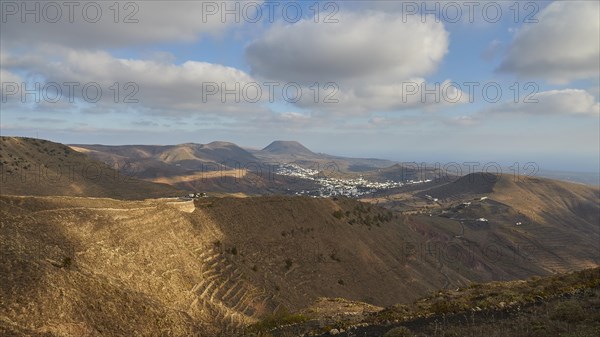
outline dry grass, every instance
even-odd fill
[[[189,182],[198,181],[203,181],[206,179],[214,179],[218,178],[221,179],[229,177],[231,178],[240,179],[245,177],[247,173],[247,169],[240,169],[236,170],[227,170],[215,171],[199,172],[194,174],[178,176],[168,177],[161,177],[149,179],[148,180],[158,183],[162,183],[172,185]]]

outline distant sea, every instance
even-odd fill
[[[577,183],[581,183],[587,185],[596,186],[600,186],[600,172],[578,172],[558,171],[544,170],[540,170],[536,175],[536,176],[559,180]]]

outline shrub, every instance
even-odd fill
[[[309,319],[301,314],[294,314],[290,313],[285,309],[284,309],[272,314],[265,317],[260,321],[254,324],[250,325],[248,330],[251,332],[265,332],[279,326],[302,323],[307,321]]]
[[[70,268],[72,265],[72,261],[71,257],[64,257],[62,263],[62,267],[65,268]]]
[[[394,328],[390,330],[384,334],[384,337],[410,337],[414,336],[412,332],[407,328],[403,326],[395,328]]]
[[[337,210],[333,212],[333,216],[338,219],[341,219],[343,217],[344,213],[340,210]]]
[[[289,270],[291,267],[293,263],[293,261],[292,260],[288,258],[288,259],[285,260],[285,266],[286,270]]]
[[[442,334],[443,337],[461,337],[465,334],[457,327],[450,327],[443,331]]]
[[[463,304],[456,301],[448,300],[444,300],[444,299],[433,303],[430,308],[430,309],[433,313],[440,314],[454,313],[457,312],[462,311],[464,306]]]
[[[583,309],[580,304],[574,301],[565,301],[567,302],[562,302],[556,305],[551,314],[551,319],[558,320],[570,323],[576,323],[585,320],[585,313]]]

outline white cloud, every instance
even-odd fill
[[[502,49],[502,42],[496,39],[495,39],[490,42],[488,46],[482,53],[482,58],[487,61],[490,61],[497,57],[500,52]]]
[[[74,97],[81,102],[83,85],[87,83],[97,83],[102,90],[102,98],[97,104],[93,104],[89,109],[112,109],[121,110],[132,109],[142,112],[176,116],[197,113],[225,115],[238,115],[258,113],[266,111],[261,105],[267,97],[264,93],[257,102],[250,102],[241,95],[243,86],[255,82],[251,76],[238,69],[221,65],[203,62],[188,61],[180,65],[162,61],[117,58],[104,51],[85,51],[70,49],[51,50],[47,49],[38,49],[26,55],[13,55],[3,54],[3,73],[13,69],[28,72],[28,82],[33,80],[41,82],[42,92],[45,85],[51,82],[62,84],[69,82],[79,83],[74,92]],[[224,101],[220,88],[234,89],[239,84],[240,99],[238,103],[233,95],[226,96]],[[140,101],[137,103],[125,104],[125,97],[136,89],[140,89],[131,98]],[[114,83],[118,83],[120,91],[116,104]],[[63,87],[62,101],[69,98],[67,88]],[[125,87],[128,82],[133,82],[133,86]]]
[[[16,74],[0,68],[0,78],[3,84],[4,83],[10,82],[15,83],[20,83],[22,80],[22,78]]]
[[[524,77],[544,78],[553,83],[566,83],[579,79],[597,78],[600,71],[600,19],[600,2],[594,1],[556,1],[542,10],[538,16],[539,23],[530,24],[517,32],[513,41],[509,48],[508,54],[499,67],[500,71],[515,73]]]
[[[475,116],[462,115],[456,117],[450,118],[443,121],[445,125],[456,126],[463,126],[465,127],[477,125],[481,122],[479,118]]]
[[[401,17],[374,12],[359,14],[347,12],[339,15],[339,23],[322,23],[316,24],[310,20],[303,20],[295,24],[284,26],[277,25],[270,28],[261,38],[250,43],[246,50],[246,55],[253,72],[266,78],[307,83],[318,81],[332,81],[384,77],[408,78],[428,74],[434,71],[448,50],[448,34],[441,23],[429,22],[423,23],[416,19],[411,19],[404,23]]]
[[[419,123],[420,121],[418,118],[412,117],[396,118],[384,116],[372,116],[368,121],[367,128],[376,128],[380,129],[385,128],[390,128],[408,126],[413,126]]]
[[[565,89],[563,90],[554,90],[541,92],[535,95],[532,99],[537,100],[537,103],[506,103],[488,110],[487,113],[506,114],[524,114],[541,116],[552,115],[590,116],[595,117],[600,116],[600,104],[595,97],[585,90],[577,89]]]
[[[5,108],[19,104],[20,96],[12,94],[17,91],[19,86],[23,81],[23,80],[20,76],[9,71],[5,69],[0,68],[0,103]],[[4,58],[4,54],[0,55],[0,60]]]
[[[394,111],[416,109],[420,108],[425,112],[436,111],[441,108],[456,104],[463,104],[469,102],[469,95],[459,87],[447,80],[440,83],[430,83],[422,78],[414,78],[404,79],[398,78],[397,82],[393,80],[377,82],[342,81],[339,89],[335,93],[331,90],[321,90],[321,98],[317,103],[308,87],[303,91],[310,94],[303,97],[297,104],[301,107],[308,108],[340,115],[362,115],[368,113],[380,111]],[[334,103],[325,103],[323,97],[331,93],[331,98],[338,101]]]
[[[116,1],[85,1],[70,2],[53,2],[49,7],[46,1],[34,1],[18,0],[16,1],[2,1],[2,32],[1,39],[4,46],[22,45],[26,46],[46,43],[81,48],[121,47],[167,41],[193,41],[202,36],[220,34],[232,26],[238,24],[234,15],[227,15],[223,21],[221,15],[223,7],[234,8],[235,3],[240,3],[240,14],[239,25],[244,23],[244,14],[252,15],[252,7],[245,8],[243,1],[220,2],[212,1],[141,1],[119,2],[119,6],[115,7]],[[26,14],[23,18],[23,6],[37,14]],[[215,13],[210,6],[218,5]],[[263,0],[253,1],[260,4]]]
[[[308,87],[317,81],[323,89],[324,83],[335,82],[340,90],[332,97],[340,103],[328,104],[323,102],[324,96],[333,91],[322,91],[317,103],[309,88],[302,91],[307,93],[298,104],[298,106],[349,113],[361,113],[380,110],[392,110],[410,108],[423,103],[418,94],[411,97],[403,96],[403,85],[407,82],[422,83],[422,77],[434,73],[448,50],[449,34],[442,23],[437,23],[433,20],[422,22],[416,17],[408,17],[404,23],[401,16],[372,11],[362,13],[342,12],[338,15],[339,23],[315,23],[309,19],[288,25],[276,25],[269,28],[262,37],[250,43],[246,49],[246,57],[253,75],[267,79],[299,83]]]

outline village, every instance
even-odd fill
[[[305,195],[315,197],[325,198],[335,196],[359,197],[380,191],[412,184],[416,184],[429,182],[432,180],[408,180],[403,182],[395,181],[375,182],[367,180],[360,176],[357,178],[348,179],[328,177],[321,176],[317,170],[304,168],[296,164],[283,164],[278,166],[275,174],[294,177],[315,181],[321,187],[316,190],[303,190],[294,192],[297,195]]]

